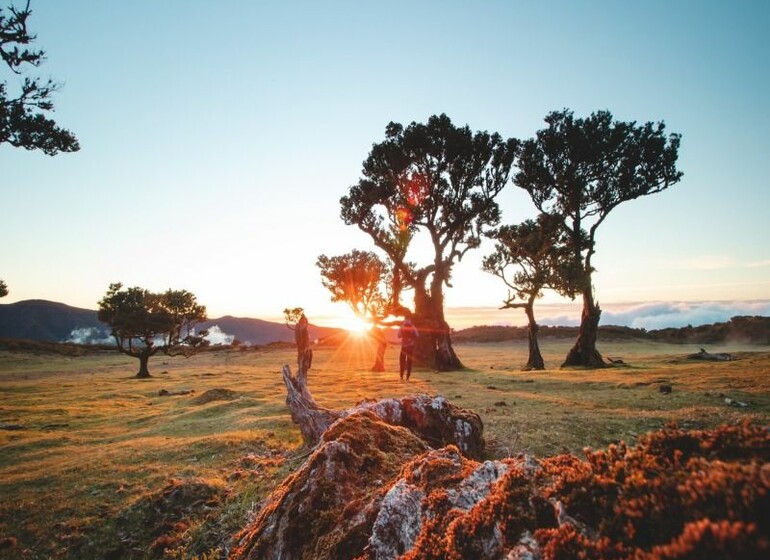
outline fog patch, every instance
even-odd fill
[[[89,344],[93,345],[114,343],[114,339],[106,333],[103,329],[96,327],[84,327],[80,328],[76,328],[71,331],[68,338],[63,342],[79,344]]]
[[[235,339],[235,336],[226,333],[217,325],[213,325],[208,329],[208,333],[205,338],[211,345],[231,345]]]

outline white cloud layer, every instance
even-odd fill
[[[236,336],[225,333],[218,325],[214,325],[208,329],[208,333],[205,339],[208,340],[211,345],[231,345]]]
[[[650,330],[671,327],[697,326],[729,321],[732,317],[741,315],[760,316],[770,316],[770,301],[749,301],[745,302],[658,302],[633,305],[624,309],[608,309],[603,312],[600,324],[609,325],[620,325]]]
[[[655,302],[602,304],[601,325],[614,325],[651,330],[666,328],[677,328],[689,325],[696,326],[729,321],[733,316],[749,315],[770,316],[770,300],[751,301]],[[457,330],[478,325],[502,325],[521,326],[526,324],[526,318],[522,310],[501,310],[490,307],[470,307],[468,308],[448,308],[446,314],[450,325]],[[538,324],[552,326],[576,326],[580,324],[581,304],[577,301],[573,303],[549,304],[535,305],[535,316]]]

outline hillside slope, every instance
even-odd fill
[[[69,306],[61,303],[44,300],[26,300],[9,304],[0,304],[0,337],[6,338],[53,342],[72,342],[91,344],[104,342],[112,343],[108,328],[98,320],[96,311]],[[256,319],[225,316],[220,318],[211,319],[202,324],[201,328],[219,327],[222,333],[246,344],[261,345],[273,342],[293,342],[293,332],[284,324]],[[311,338],[322,338],[331,335],[336,330],[311,325],[309,330]]]

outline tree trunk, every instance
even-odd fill
[[[322,434],[331,424],[342,416],[340,413],[320,406],[316,403],[307,386],[307,371],[300,367],[295,378],[292,374],[290,366],[286,363],[282,370],[283,380],[287,389],[286,403],[294,423],[298,425],[306,445],[313,446],[320,440]]]
[[[371,371],[376,372],[382,372],[386,371],[385,364],[385,354],[387,346],[387,341],[380,328],[376,327],[375,328],[372,335],[376,343],[376,352],[374,365],[372,367]]]
[[[537,336],[539,328],[535,320],[533,307],[535,301],[531,301],[526,304],[525,310],[528,320],[528,338],[529,354],[528,361],[523,369],[524,371],[537,370],[545,370],[544,360],[540,351]]]
[[[135,377],[141,379],[150,378],[151,376],[149,372],[148,365],[150,354],[148,353],[144,353],[137,356],[139,360],[140,364],[139,370]]]
[[[414,395],[397,399],[389,398],[378,401],[366,400],[347,410],[338,411],[325,408],[317,404],[308,388],[306,372],[298,371],[296,376],[292,376],[291,367],[287,363],[282,370],[283,380],[287,390],[286,402],[293,421],[298,425],[306,445],[314,446],[321,441],[323,433],[338,420],[359,413],[372,414],[386,423],[407,428],[430,444],[435,446],[456,445],[463,454],[469,457],[480,458],[484,455],[483,423],[478,415],[472,411],[455,406],[442,396]]]
[[[583,307],[578,337],[574,345],[569,352],[562,366],[581,366],[593,368],[599,368],[607,366],[596,347],[598,328],[601,312],[599,305],[594,302],[592,288],[589,281],[583,292]]]
[[[416,290],[414,323],[420,335],[416,341],[415,352],[415,362],[423,367],[432,368],[438,371],[455,371],[465,368],[455,352],[451,340],[451,330],[444,318],[443,297],[440,293],[436,296],[430,295],[424,290]]]

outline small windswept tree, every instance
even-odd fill
[[[426,124],[413,122],[408,127],[392,122],[386,126],[386,139],[374,145],[363,164],[362,177],[341,200],[341,215],[346,224],[356,226],[370,236],[375,246],[386,254],[392,266],[392,309],[401,308],[401,287],[414,289],[414,311],[411,316],[421,334],[416,349],[416,359],[441,371],[461,369],[462,365],[451,344],[450,329],[444,314],[444,288],[450,286],[452,267],[469,251],[478,247],[484,232],[499,223],[500,211],[495,199],[507,182],[518,144],[516,140],[503,140],[498,133],[473,132],[467,127],[456,127],[447,115],[431,116]]]
[[[295,331],[298,323],[300,319],[304,314],[304,308],[300,307],[293,308],[284,308],[283,312],[284,316],[285,324],[290,330]]]
[[[198,304],[195,295],[185,290],[168,290],[163,293],[154,293],[139,287],[123,288],[122,283],[112,283],[105,296],[98,303],[98,319],[108,325],[116,342],[118,351],[138,359],[140,363],[136,378],[150,378],[148,363],[151,357],[160,351],[167,355],[190,355],[200,348],[208,344],[206,339],[207,331],[195,332],[195,325],[206,320],[206,307]]]
[[[385,371],[384,357],[387,346],[387,338],[382,331],[386,317],[390,314],[392,275],[387,264],[374,253],[355,249],[350,252],[342,255],[330,257],[322,254],[318,258],[316,265],[321,269],[322,283],[331,293],[333,302],[345,302],[359,319],[373,325],[370,334],[377,343],[376,356],[372,371],[380,372]]]
[[[598,111],[583,119],[574,117],[571,110],[551,112],[545,119],[548,127],[537,132],[535,137],[522,142],[514,184],[527,191],[538,210],[557,219],[569,245],[572,263],[569,268],[570,276],[562,278],[559,288],[565,293],[582,294],[583,307],[578,338],[562,365],[600,367],[606,364],[596,348],[596,343],[601,310],[595,299],[592,279],[596,232],[612,210],[623,202],[659,192],[679,182],[683,174],[676,168],[681,135],[666,134],[664,122],[640,124],[614,120],[610,111]]]
[[[312,360],[313,354],[309,334],[309,322],[304,313],[304,308],[299,307],[287,308],[283,310],[285,322],[287,327],[294,332],[297,355],[298,370],[302,372],[302,375],[306,375],[312,364]]]
[[[7,143],[13,146],[33,150],[38,149],[49,155],[55,155],[60,152],[72,152],[80,150],[78,142],[73,133],[59,127],[47,114],[53,111],[52,95],[60,86],[50,78],[44,81],[38,78],[25,77],[16,93],[10,93],[6,81],[0,82],[0,144]],[[27,47],[37,38],[27,29],[27,21],[31,13],[29,0],[22,10],[11,5],[5,10],[0,7],[0,57],[14,74],[21,74],[25,67],[38,67],[46,58],[43,50],[32,50]]]
[[[543,295],[543,290],[558,284],[558,272],[570,264],[563,239],[556,220],[552,216],[541,214],[537,220],[528,220],[520,224],[502,226],[488,236],[496,241],[495,251],[483,259],[482,269],[500,278],[508,288],[508,296],[504,301],[501,309],[524,309],[528,322],[528,360],[523,370],[545,370],[545,365],[539,346],[537,335],[539,327],[535,319],[534,308],[535,301]]]

